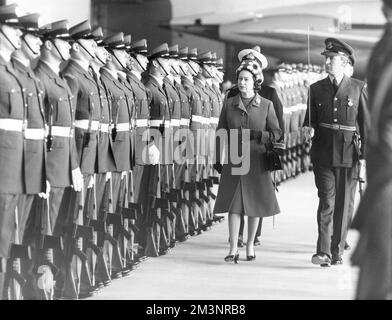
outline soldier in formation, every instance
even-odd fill
[[[105,36],[100,27],[93,29],[87,20],[69,28],[67,19],[39,26],[39,14],[17,15],[17,5],[0,6],[0,151],[0,299],[78,299],[94,295],[114,280],[127,276],[147,258],[167,254],[177,243],[208,230],[223,217],[212,214],[214,195],[211,188],[220,180],[212,168],[213,150],[210,133],[215,131],[222,106],[222,94],[219,88],[223,80],[223,60],[210,52],[198,53],[196,48],[180,48],[176,45],[170,47],[165,43],[149,51],[146,39],[132,41],[132,37],[121,32]]]

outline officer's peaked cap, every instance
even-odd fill
[[[13,26],[17,26],[18,20],[18,18],[19,8],[17,4],[10,4],[8,5],[4,5],[0,6],[0,24],[5,24]]]
[[[104,46],[108,49],[114,49],[118,50],[125,49],[124,37],[124,33],[123,32],[119,32],[107,37],[103,40],[103,42]]]
[[[198,53],[197,48],[192,48],[194,49],[189,49],[188,54],[188,59],[194,61],[198,60],[197,59]]]
[[[179,47],[176,43],[176,45],[174,45],[170,47],[169,48],[169,54],[170,58],[171,58],[175,59],[179,57]]]
[[[41,33],[44,37],[48,39],[52,39],[57,38],[65,40],[70,40],[70,38],[68,26],[68,20],[58,20],[60,21],[53,22],[42,27],[41,28]]]
[[[40,14],[38,13],[32,13],[18,18],[19,22],[18,21],[18,25],[24,32],[33,34],[37,36],[41,36],[40,31],[40,26],[41,28],[40,21]]]
[[[141,39],[139,40],[137,40],[131,43],[130,50],[131,53],[146,55],[148,55],[147,39]]]
[[[104,37],[102,27],[99,26],[92,30],[91,34],[93,38],[97,43],[99,46],[103,41]]]
[[[169,48],[167,43],[164,43],[160,45],[152,50],[151,51],[149,57],[150,61],[151,60],[158,58],[169,58]]]
[[[94,39],[94,37],[91,32],[91,26],[88,20],[86,20],[70,28],[69,31],[71,38],[75,40],[84,39]]]
[[[326,56],[341,55],[345,56],[349,58],[353,55],[353,51],[354,51],[352,47],[343,41],[335,38],[329,38],[325,39],[325,44],[326,48],[325,49],[321,54]]]
[[[197,59],[198,63],[203,64],[210,64],[212,60],[211,52],[209,51],[207,52],[201,53],[197,55]]]
[[[131,35],[125,35],[124,37],[124,41],[125,47],[128,51],[129,50],[131,46],[132,39]]]
[[[180,48],[178,53],[179,55],[179,59],[183,60],[187,60],[188,58],[188,54],[189,50],[188,47],[182,47],[184,48]]]

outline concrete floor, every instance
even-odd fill
[[[139,300],[182,300],[201,299],[238,300],[247,299],[251,300],[272,299],[353,299],[358,268],[351,267],[349,258],[352,251],[346,251],[343,265],[324,268],[310,264],[311,257],[315,250],[317,235],[316,212],[318,202],[313,173],[307,173],[285,183],[279,187],[278,198],[282,213],[276,216],[274,228],[272,218],[265,219],[261,239],[262,245],[256,248],[257,261],[247,262],[245,248],[240,248],[240,264],[228,264],[222,260],[228,252],[228,234],[227,219],[216,225],[211,230],[177,245],[168,255],[157,258],[150,258],[146,261],[127,278],[116,280],[108,287],[103,289],[99,295],[89,299],[94,300]],[[353,248],[358,236],[355,231],[349,231],[348,241]]]

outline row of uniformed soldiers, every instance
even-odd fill
[[[68,20],[57,21],[42,27],[38,25],[39,13],[18,17],[16,13],[17,5],[0,6],[0,286],[0,298],[5,299],[76,299],[93,295],[113,280],[125,276],[148,256],[153,257],[165,254],[177,243],[211,228],[212,224],[221,221],[222,217],[213,215],[213,185],[219,183],[211,164],[211,132],[215,131],[223,101],[219,86],[223,79],[223,61],[210,52],[198,54],[196,49],[170,47],[165,43],[149,51],[145,39],[132,41],[131,36],[118,33],[105,37],[100,27],[93,30],[87,20],[68,29]]]
[[[288,64],[282,63],[274,73],[272,79],[272,86],[276,89],[283,108],[284,138],[285,149],[282,151],[281,158],[283,170],[277,171],[276,180],[278,183],[298,175],[311,169],[312,167],[310,160],[310,147],[305,140],[301,129],[303,124],[306,112],[309,86],[313,83],[326,77],[325,71],[318,65]]]

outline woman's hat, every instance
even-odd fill
[[[244,70],[248,71],[252,74],[256,81],[263,81],[264,79],[262,71],[262,68],[260,64],[257,60],[243,60],[240,65],[236,70],[237,74]]]
[[[246,60],[258,60],[259,63],[262,69],[263,69],[267,68],[268,64],[268,62],[266,58],[261,52],[261,50],[259,46],[255,46],[254,48],[241,50],[238,54],[238,58],[240,62]]]

